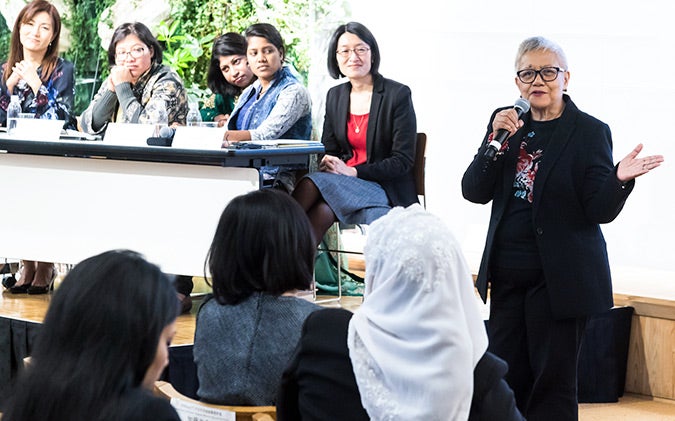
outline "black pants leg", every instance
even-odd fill
[[[542,272],[538,270],[525,270],[496,268],[492,271],[490,317],[488,325],[490,342],[489,350],[508,362],[510,371],[505,378],[514,391],[519,409],[529,421],[573,421],[578,419],[577,386],[577,360],[586,318],[554,319],[551,312],[550,300]]]

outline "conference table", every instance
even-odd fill
[[[136,146],[109,144],[103,141],[62,140],[55,142],[17,139],[0,132],[0,177],[2,181],[4,202],[0,204],[0,258],[24,259],[72,264],[106,250],[124,248],[137,251],[169,273],[198,276],[204,275],[204,260],[222,211],[232,198],[263,187],[262,167],[288,166],[311,169],[324,147],[314,142],[292,146],[259,148],[195,149],[154,146]],[[25,356],[29,355],[40,321],[19,313],[0,316],[0,392],[8,386]],[[191,359],[191,346],[176,347],[171,354],[176,369],[180,368],[179,359]],[[8,307],[23,302],[2,296]],[[194,373],[190,370],[186,376],[193,379]]]
[[[263,186],[261,167],[288,166],[308,168],[324,150],[318,142],[283,147],[210,149],[185,149],[157,146],[134,146],[111,144],[101,141],[66,140],[55,142],[14,139],[0,133],[0,177],[2,181],[4,202],[0,204],[0,232],[4,233],[0,246],[0,257],[75,264],[85,258],[110,249],[126,248],[137,251],[169,273],[200,276],[204,274],[204,259],[222,211],[232,198]]]

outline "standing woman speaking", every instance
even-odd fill
[[[489,350],[508,362],[509,370],[506,379],[514,391],[519,409],[529,421],[577,420],[578,416],[576,369],[579,349],[587,317],[611,309],[613,301],[610,271],[605,241],[599,224],[611,222],[618,216],[635,184],[634,179],[658,167],[664,159],[659,155],[637,158],[642,148],[641,143],[615,166],[613,162],[611,131],[605,123],[581,111],[566,93],[570,75],[567,59],[561,47],[546,38],[534,37],[522,42],[517,53],[515,83],[522,98],[530,101],[531,109],[520,118],[514,107],[500,108],[493,113],[477,153],[462,178],[462,193],[468,201],[483,204],[493,201],[485,248],[476,284],[484,301],[490,284]],[[510,136],[494,158],[484,156],[490,141],[505,129]]]
[[[21,104],[22,112],[34,113],[36,118],[65,120],[64,128],[76,130],[77,124],[72,112],[74,97],[74,77],[73,64],[58,57],[61,22],[58,11],[50,2],[37,0],[26,5],[20,12],[13,27],[8,60],[0,66],[0,124],[6,125],[8,104],[12,95],[18,95]],[[56,269],[52,263],[23,260],[21,277],[15,286],[10,289],[12,293],[44,294],[48,291],[56,275]],[[45,197],[45,204],[50,201]]]

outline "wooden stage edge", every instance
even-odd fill
[[[631,282],[633,291],[624,284],[620,289],[615,284],[615,291],[619,290],[628,292],[614,292],[615,306],[630,306],[635,309],[632,322],[629,346],[625,392],[671,400],[675,400],[675,301],[672,297],[675,283],[660,277],[645,277],[644,283]],[[14,295],[5,290],[0,296],[0,317],[41,323],[45,315],[52,294],[31,296],[24,294]],[[177,333],[172,345],[176,346],[193,344],[196,313],[203,297],[199,294],[193,297],[193,307],[191,313],[177,317]],[[353,311],[362,301],[362,297],[342,297],[340,303],[332,303],[322,304],[328,307],[340,306]],[[642,295],[633,288],[640,288],[650,292],[650,296]],[[658,294],[669,298],[654,298],[660,290],[666,290]]]

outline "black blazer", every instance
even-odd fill
[[[359,178],[379,183],[385,191],[392,206],[406,206],[418,202],[413,171],[416,142],[416,118],[412,102],[411,91],[407,86],[385,78],[380,75],[375,75],[366,141],[367,151],[367,162],[356,167]],[[326,153],[346,161],[353,156],[352,149],[347,139],[347,122],[349,118],[351,83],[347,82],[330,89],[327,94],[325,115],[322,138]]]
[[[617,217],[634,185],[634,180],[624,184],[618,181],[612,158],[612,143],[610,129],[606,124],[579,110],[568,96],[564,95],[566,106],[539,167],[533,188],[532,221],[554,318],[560,318],[585,316],[607,310],[613,305],[611,278],[605,242],[599,224],[611,222]],[[475,157],[462,178],[462,191],[465,198],[472,202],[484,204],[492,200],[492,209],[485,247],[476,285],[482,298],[486,300],[488,283],[490,279],[490,261],[495,233],[499,225],[511,194],[520,144],[531,117],[531,112],[522,117],[526,125],[509,139],[509,148],[496,162],[485,162],[483,155],[487,145],[487,137],[492,131],[492,122],[499,109],[492,114],[487,132]]]
[[[348,324],[353,314],[347,310],[327,308],[313,312],[305,320],[300,341],[288,367],[283,374],[277,400],[276,415],[278,421],[344,420],[348,421],[368,420],[369,416],[361,404],[361,400],[349,354],[347,343]]]

